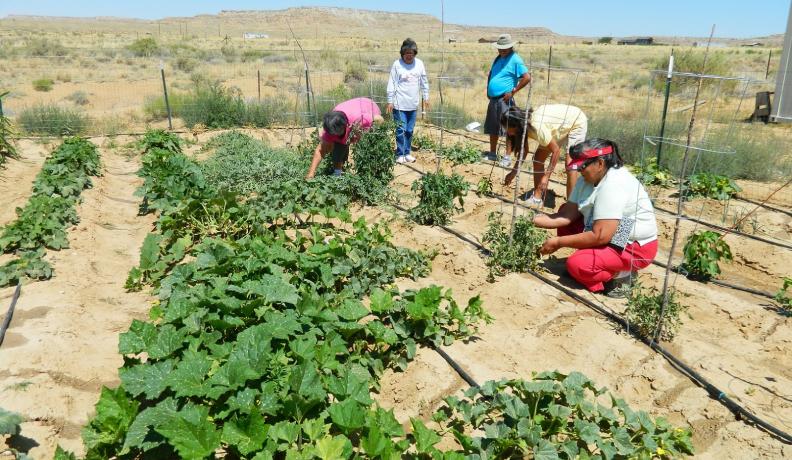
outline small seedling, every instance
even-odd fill
[[[684,254],[684,261],[680,268],[686,272],[688,278],[696,280],[705,281],[709,280],[721,273],[719,263],[721,260],[730,262],[733,258],[730,248],[719,233],[711,231],[699,231],[692,234],[685,245],[683,250]]]
[[[492,180],[488,177],[482,177],[478,182],[476,188],[476,193],[478,197],[487,196],[492,196],[493,192],[493,185]]]
[[[662,332],[660,338],[665,341],[672,341],[682,323],[681,315],[687,308],[676,299],[676,292],[674,288],[669,288],[667,303],[665,314],[661,320],[661,313],[663,298],[663,294],[654,287],[645,288],[636,280],[628,297],[628,302],[625,316],[631,328],[635,329],[639,335],[648,338],[652,338],[660,321],[662,322]]]
[[[781,313],[787,316],[792,316],[792,297],[789,297],[792,293],[788,292],[792,286],[792,278],[784,277],[782,288],[775,295],[774,299],[779,305]]]
[[[435,150],[437,146],[435,142],[429,135],[423,134],[418,134],[413,137],[412,142],[412,148],[416,150]]]

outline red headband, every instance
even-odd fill
[[[614,148],[611,146],[607,146],[603,148],[592,149],[583,151],[581,155],[578,159],[587,159],[594,158],[612,153]]]

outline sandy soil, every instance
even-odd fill
[[[137,263],[140,246],[151,224],[151,219],[137,217],[137,207],[132,194],[138,183],[136,159],[124,157],[115,151],[101,148],[105,176],[94,180],[95,187],[83,192],[83,203],[79,205],[80,224],[70,230],[70,248],[59,252],[50,251],[48,258],[55,270],[54,278],[45,282],[30,283],[24,286],[12,322],[0,351],[0,407],[24,414],[28,421],[22,425],[22,439],[17,447],[27,449],[33,458],[51,458],[57,443],[70,450],[82,451],[80,431],[92,412],[102,386],[114,386],[118,384],[117,369],[123,362],[117,351],[118,334],[126,330],[132,318],[146,318],[148,307],[146,295],[126,293],[123,287],[126,272]],[[27,188],[38,170],[24,163],[11,163],[8,173],[15,175],[18,186]],[[0,290],[4,315],[13,290],[7,288]],[[24,148],[25,157],[35,156],[41,150]]]
[[[0,406],[25,414],[30,420],[23,425],[23,441],[34,458],[50,458],[56,443],[82,453],[79,431],[92,412],[102,385],[115,385],[121,358],[117,353],[117,338],[133,318],[145,318],[150,299],[144,294],[126,293],[122,287],[128,269],[137,263],[139,249],[152,220],[137,216],[133,192],[139,180],[132,173],[139,164],[118,150],[102,149],[106,172],[93,189],[86,190],[79,211],[83,221],[71,231],[71,249],[49,253],[57,274],[53,280],[25,285],[11,329],[0,351]],[[552,369],[580,371],[625,398],[632,406],[694,428],[694,443],[701,458],[788,458],[792,449],[740,421],[651,350],[591,310],[530,275],[512,273],[489,284],[484,258],[475,248],[437,228],[411,225],[400,218],[391,225],[397,244],[415,248],[438,248],[430,277],[418,281],[400,280],[401,289],[436,284],[452,288],[459,301],[480,293],[495,322],[483,328],[476,340],[447,347],[447,352],[478,381],[508,377],[530,377],[532,372]],[[788,389],[792,388],[792,320],[771,312],[769,299],[677,278],[675,283],[690,314],[670,348],[687,363],[744,405],[785,431],[792,429],[792,405]],[[382,405],[393,408],[405,424],[410,416],[428,417],[444,397],[467,387],[457,374],[432,350],[421,350],[406,373],[385,375],[378,399]],[[725,267],[725,276],[748,286],[776,290],[778,277],[789,272],[790,251],[750,240],[728,236],[737,261]],[[493,198],[479,198],[471,193],[452,226],[478,241],[484,232],[488,212],[495,210],[511,211],[511,207]],[[408,186],[419,174],[398,165],[394,184],[408,206],[415,199]],[[280,145],[299,142],[301,133],[280,130],[251,132],[255,137]],[[38,169],[19,162],[11,163],[6,175],[27,188]],[[490,167],[482,164],[456,168],[472,182],[489,173]],[[579,293],[618,312],[624,309],[623,302],[585,293],[570,283]],[[394,211],[368,207],[355,212],[374,220],[391,218]],[[647,285],[661,282],[663,270],[653,266],[641,273]],[[662,247],[667,248],[673,221],[660,217]],[[216,133],[191,135],[191,154]],[[7,305],[12,289],[0,290],[0,305]],[[433,157],[425,157],[417,166],[423,169],[433,168]],[[496,184],[496,193],[512,195],[510,191]],[[692,231],[692,223],[684,221],[683,230]],[[502,179],[502,171],[494,174],[495,183]],[[552,186],[561,196],[562,186]],[[24,204],[24,194],[14,200]]]

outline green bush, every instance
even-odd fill
[[[51,91],[53,89],[54,81],[50,78],[42,78],[33,81],[32,84],[33,87],[36,91],[47,92]]]
[[[82,112],[76,109],[62,107],[51,104],[41,104],[24,109],[18,115],[17,122],[24,132],[29,134],[40,135],[59,136],[76,135],[84,133],[89,125],[89,118]]]
[[[151,57],[160,52],[159,46],[155,39],[151,37],[146,37],[135,40],[135,41],[126,47],[135,57]]]
[[[88,94],[83,91],[75,91],[75,92],[66,97],[66,99],[72,102],[76,105],[83,106],[89,104]]]
[[[154,121],[167,119],[167,110],[164,98],[161,94],[157,96],[149,96],[145,99],[143,111],[149,121]],[[169,101],[172,117],[181,117],[182,112],[185,104],[189,98],[189,94],[181,92],[169,92]]]
[[[431,110],[427,112],[426,116],[430,123],[449,129],[458,129],[463,128],[469,121],[469,116],[463,108],[454,104],[446,102],[440,105],[439,101],[435,101],[432,106]]]
[[[181,117],[189,128],[199,123],[209,128],[226,128],[242,126],[244,122],[245,112],[245,104],[238,90],[225,88],[218,82],[210,82],[206,83],[198,83],[183,102]]]
[[[600,37],[597,42],[597,43],[602,44],[611,44],[613,39],[613,37],[605,36],[604,37]]]
[[[175,62],[175,67],[179,70],[185,72],[190,72],[194,71],[198,64],[196,60],[188,57],[178,57]]]
[[[729,58],[725,52],[719,51],[709,51],[705,70],[704,65],[705,50],[687,50],[674,55],[674,72],[727,76],[734,76],[734,65],[729,62]],[[719,86],[722,91],[731,92],[737,88],[738,81],[734,80],[719,81],[706,78],[703,83],[703,88]],[[675,77],[671,91],[693,89],[698,83],[698,79],[690,77]],[[668,69],[668,56],[660,56],[653,62],[653,69]],[[655,90],[660,91],[664,90],[666,82],[665,76],[656,75],[653,81]]]
[[[532,216],[519,215],[514,223],[513,236],[510,242],[509,234],[511,230],[510,224],[504,222],[504,214],[500,212],[491,212],[488,217],[488,225],[487,230],[483,237],[483,241],[491,252],[487,260],[487,264],[490,270],[489,280],[494,280],[495,276],[501,276],[509,272],[525,272],[529,270],[536,270],[541,260],[540,250],[547,237],[546,231],[538,228],[533,224]]]
[[[259,101],[249,102],[245,104],[245,111],[242,124],[246,126],[267,127],[279,124],[289,123],[291,120],[291,113],[295,109],[286,100],[280,97],[268,97]]]

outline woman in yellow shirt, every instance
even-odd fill
[[[587,118],[580,108],[564,104],[547,104],[539,107],[535,110],[529,109],[528,113],[518,107],[512,107],[501,116],[501,124],[507,135],[507,152],[514,151],[522,138],[526,119],[528,123],[528,129],[522,151],[523,159],[528,150],[529,139],[536,141],[539,145],[533,157],[534,189],[530,200],[532,204],[543,204],[550,177],[561,155],[561,145],[568,149],[585,141],[587,132]],[[570,197],[579,173],[575,169],[567,168],[566,197]],[[517,162],[506,178],[504,184],[509,185],[517,173]],[[545,162],[550,155],[550,165],[545,169]],[[564,162],[568,165],[570,161],[568,154]]]

